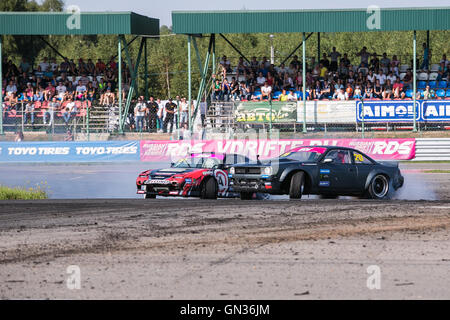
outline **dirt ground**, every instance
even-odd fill
[[[129,200],[57,200],[0,202],[0,298],[7,299],[286,299],[450,299],[450,200],[420,201],[397,200],[381,201],[342,199],[336,200],[289,200],[246,201],[231,199],[204,201],[193,199],[180,200],[158,199],[151,200],[137,199]],[[78,266],[80,273],[80,289],[69,289],[66,282],[71,277],[67,268],[72,265]],[[368,289],[368,267],[374,265],[379,268],[379,288]]]

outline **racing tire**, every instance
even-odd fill
[[[304,172],[296,172],[292,177],[290,182],[289,197],[291,199],[301,199],[304,189],[305,183]]]
[[[240,195],[240,199],[243,200],[251,200],[253,196],[253,193],[249,192],[241,192]]]
[[[145,199],[154,199],[156,198],[156,194],[150,194],[146,193],[144,196]],[[148,192],[149,187],[147,185],[146,190]]]
[[[374,177],[369,185],[368,190],[369,198],[379,200],[388,198],[388,196],[390,189],[389,179],[386,176],[379,174]]]
[[[209,179],[205,181],[202,185],[201,192],[201,199],[217,199],[217,184],[214,178],[209,178]]]

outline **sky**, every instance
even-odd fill
[[[449,6],[448,0],[352,0],[339,1],[333,0],[310,1],[294,0],[272,1],[274,0],[228,0],[224,1],[210,0],[148,0],[128,0],[124,1],[114,0],[64,0],[66,7],[70,5],[75,5],[79,6],[81,11],[132,11],[139,14],[160,19],[160,25],[164,25],[171,26],[171,12],[179,10],[242,10],[240,9],[255,10],[286,9],[333,9],[356,8],[366,8],[371,5],[376,5],[382,8],[405,7],[436,7]]]

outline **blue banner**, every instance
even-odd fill
[[[364,117],[364,122],[401,122],[405,121],[412,122],[414,117],[414,109],[413,107],[414,101],[410,100],[405,101],[403,100],[394,101],[376,100],[369,101],[357,101],[356,106],[357,121],[361,123]],[[420,118],[420,102],[416,101],[415,115],[418,122]],[[362,112],[362,110],[364,105],[364,116]]]
[[[124,161],[140,161],[140,156],[139,141],[97,141],[93,142],[0,142],[0,162],[101,162]]]
[[[379,100],[375,101],[371,100],[362,102],[357,100],[356,105],[356,112],[357,122],[362,122],[364,116],[364,118],[364,122],[412,122],[414,117],[413,100],[397,100],[389,101]],[[450,100],[417,100],[415,109],[416,121],[423,122],[445,121],[450,123]],[[364,105],[364,115],[362,111]]]
[[[426,101],[422,101],[421,116],[421,121],[446,121],[450,122],[450,100],[444,100],[430,101],[424,100]]]

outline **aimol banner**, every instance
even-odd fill
[[[296,121],[297,117],[297,102],[282,102],[274,101],[271,103],[267,101],[261,102],[240,102],[235,104],[234,116],[236,122],[261,123],[269,123],[271,118],[273,123],[277,123],[288,122],[292,123]]]
[[[408,160],[415,157],[415,139],[297,139],[281,139],[279,140],[209,140],[155,141],[141,141],[141,147],[140,149],[142,161],[174,161],[193,153],[209,152],[224,153],[233,153],[246,155],[255,160],[258,154],[261,159],[276,157],[290,149],[301,146],[329,145],[351,147],[359,150],[375,159],[384,160]]]
[[[415,114],[416,121],[423,122],[434,122],[441,121],[450,122],[450,100],[435,100],[431,101],[427,100],[417,100],[414,109],[413,106],[414,102],[411,100],[400,100],[388,101],[380,100],[378,101],[358,101],[356,104],[356,114],[358,122],[362,122],[364,117],[364,122],[412,122]]]
[[[139,161],[140,157],[139,150],[139,141],[109,141],[105,142],[22,142],[18,143],[8,142],[0,142],[0,162],[98,162],[121,161]]]

